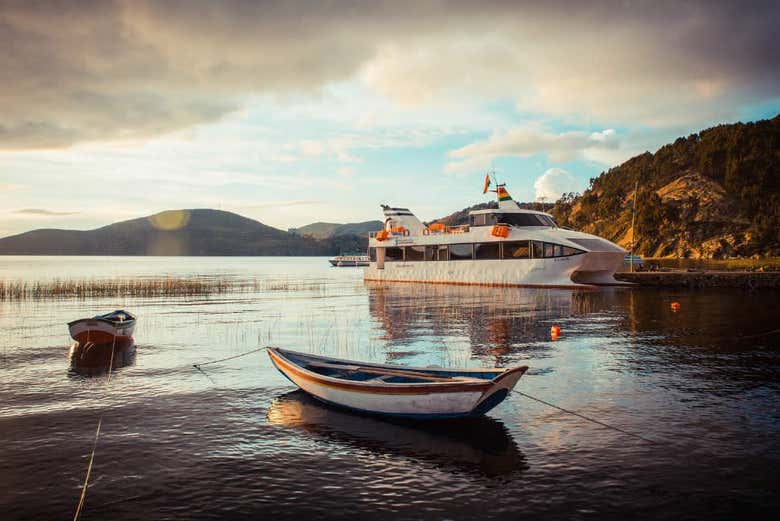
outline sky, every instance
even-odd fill
[[[462,1],[238,1],[176,0],[0,1],[0,237],[39,228],[89,229],[170,209],[212,208],[235,212],[285,230],[317,221],[352,222],[381,219],[380,203],[407,207],[427,221],[491,198],[480,191],[486,171],[493,171],[517,201],[556,200],[563,192],[583,192],[592,177],[640,153],[716,124],[762,119],[780,114],[780,3],[707,1]]]

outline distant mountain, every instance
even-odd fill
[[[356,223],[349,223],[341,225],[335,229],[331,236],[334,237],[353,235],[366,236],[369,232],[381,230],[384,224],[382,221],[376,220]]]
[[[208,209],[190,209],[169,211],[142,218],[125,221],[88,231],[45,229],[36,230],[0,239],[0,254],[35,255],[138,255],[245,256],[334,255],[343,251],[365,250],[368,238],[348,235],[321,240],[294,235],[233,213]]]
[[[717,126],[676,140],[653,153],[647,152],[631,159],[591,180],[590,187],[582,194],[567,194],[557,202],[553,212],[560,224],[602,236],[628,248],[635,232],[636,252],[646,256],[664,257],[714,258],[780,255],[780,115],[770,120]],[[632,208],[637,185],[635,225],[632,232]]]
[[[307,236],[322,239],[330,237],[333,233],[341,224],[336,223],[317,222],[297,228],[288,230],[292,233],[302,236]]]
[[[320,222],[313,223],[290,231],[302,236],[307,236],[319,239],[325,239],[348,235],[365,236],[371,231],[376,231],[382,228],[383,224],[382,221],[375,220],[365,222],[344,224]]]

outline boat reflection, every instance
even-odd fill
[[[405,346],[414,338],[426,336],[437,339],[452,337],[469,339],[471,355],[483,358],[490,365],[503,366],[519,362],[513,353],[533,351],[544,351],[551,348],[547,344],[538,342],[549,340],[550,323],[546,321],[589,312],[591,302],[599,306],[604,296],[594,301],[587,299],[595,292],[566,289],[534,288],[502,288],[440,285],[380,284],[368,285],[369,297],[369,309],[388,347]]]
[[[297,390],[280,396],[273,402],[267,413],[267,421],[273,425],[302,429],[308,433],[328,440],[377,453],[390,454],[431,463],[443,469],[463,472],[488,477],[497,477],[520,473],[528,468],[525,458],[502,422],[488,417],[430,422],[417,422],[387,419],[362,415],[321,403],[303,391]]]
[[[115,344],[109,343],[104,344],[84,343],[75,342],[69,351],[70,371],[80,375],[93,376],[106,374],[110,366],[112,370],[131,365],[135,362],[136,346],[133,337],[117,341]]]
[[[429,361],[442,365],[467,365],[477,358],[486,366],[508,366],[524,362],[531,365],[531,376],[546,364],[539,359],[548,358],[561,348],[550,337],[550,325],[560,324],[563,330],[561,339],[569,349],[578,349],[599,364],[598,353],[612,352],[611,362],[623,370],[645,374],[662,373],[671,365],[691,368],[691,381],[708,381],[707,385],[741,387],[754,385],[757,378],[757,367],[761,369],[760,381],[770,369],[762,362],[765,350],[774,349],[780,336],[776,324],[776,291],[757,295],[725,289],[695,291],[671,288],[602,288],[590,291],[543,288],[503,288],[374,283],[368,287],[370,313],[385,345],[387,361],[417,355],[416,364],[425,365],[426,359],[419,354],[427,352]],[[671,311],[670,302],[680,303],[677,311]]]

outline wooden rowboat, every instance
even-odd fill
[[[68,323],[69,331],[72,338],[82,344],[90,343],[99,344],[111,343],[115,341],[122,342],[131,339],[136,321],[136,317],[127,311],[121,310],[117,310],[110,313],[89,318],[81,319]]]
[[[273,364],[282,374],[299,387],[321,401],[365,413],[424,419],[469,417],[483,415],[504,400],[528,367],[464,369],[414,368],[397,365],[368,363],[338,359],[276,348],[267,348]]]

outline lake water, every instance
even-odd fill
[[[330,268],[325,258],[154,258],[0,257],[0,279],[25,279],[184,276],[275,281],[267,289],[205,297],[0,301],[0,512],[3,519],[61,519],[73,517],[100,415],[103,422],[82,519],[296,519],[332,517],[347,519],[512,519],[547,516],[557,519],[697,519],[774,518],[780,509],[780,317],[777,292],[635,289],[586,291],[363,284],[361,269]],[[468,366],[530,365],[517,389],[657,441],[654,445],[593,424],[514,394],[483,419],[429,424],[388,422],[323,406],[299,392],[272,367],[265,351],[204,368],[207,377],[191,365],[236,355],[268,344],[348,358],[413,365]],[[138,315],[135,353],[122,354],[108,386],[105,374],[70,365],[67,321],[125,307]],[[549,332],[552,324],[560,325],[563,335],[553,342]]]

